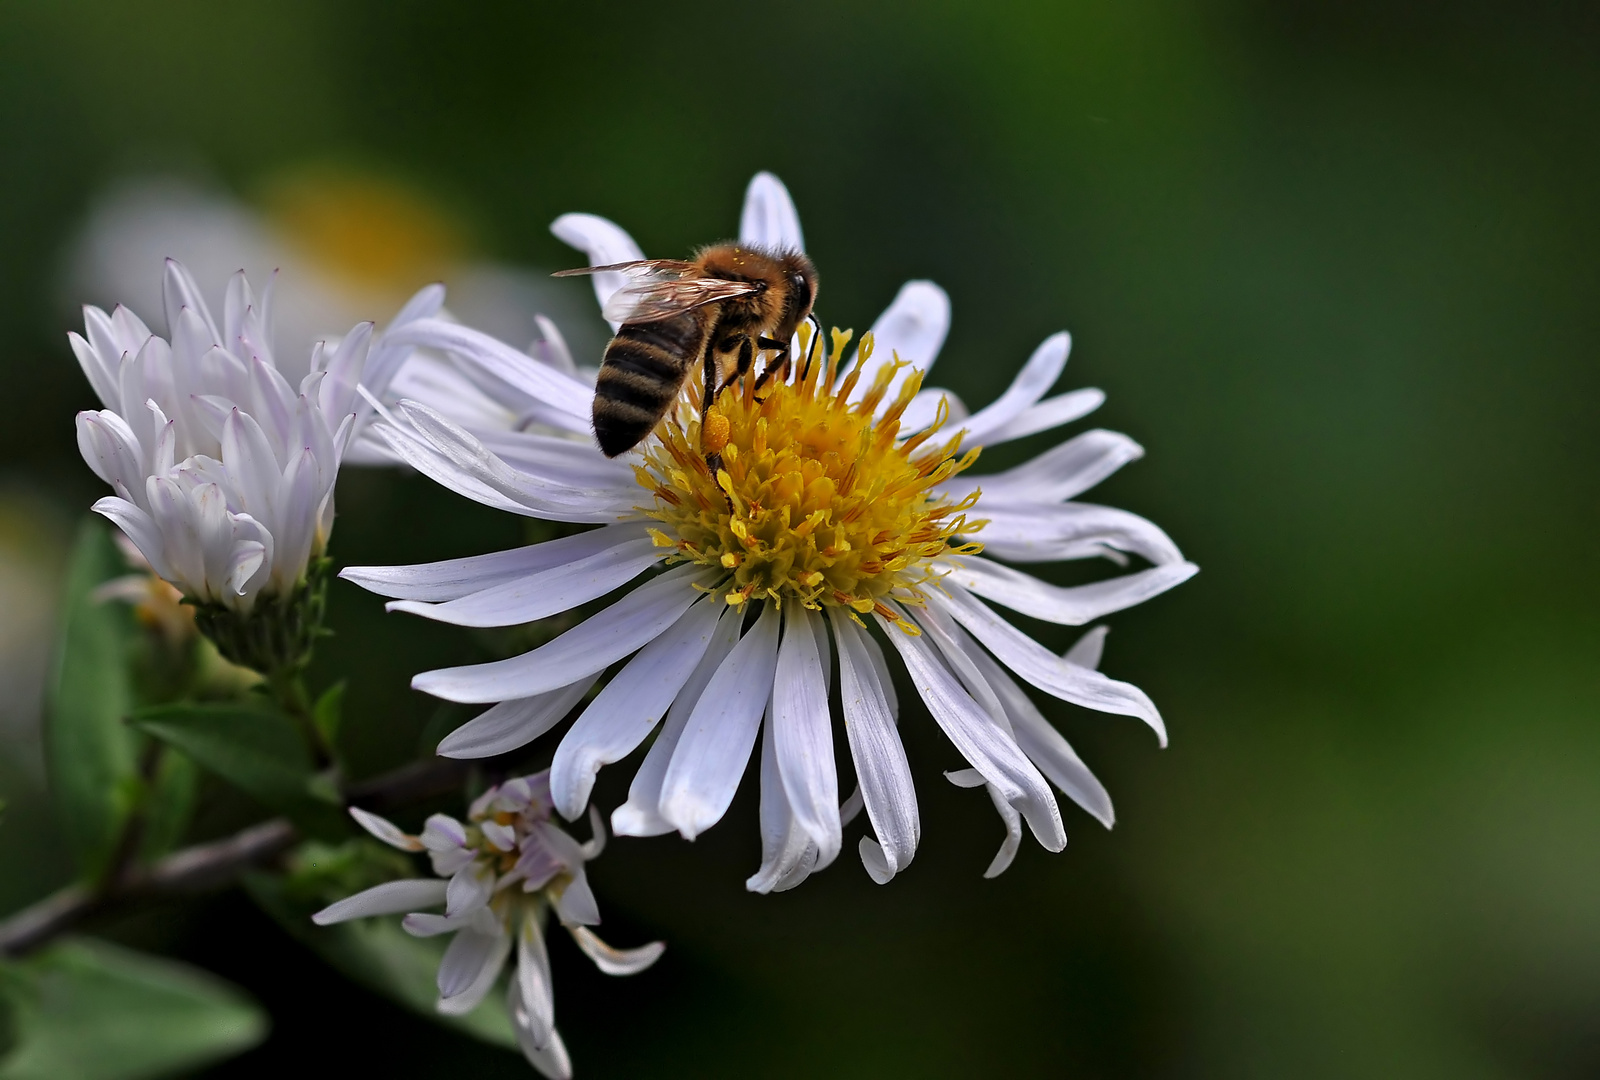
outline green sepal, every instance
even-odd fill
[[[290,818],[301,831],[320,838],[337,839],[349,836],[350,826],[331,785],[317,775],[299,730],[287,716],[263,703],[184,703],[141,709],[133,715],[134,725],[193,758],[199,764],[258,800],[263,805]]]
[[[311,915],[328,904],[383,881],[418,875],[413,861],[364,840],[333,847],[314,843],[305,844],[290,856],[288,875],[248,874],[243,884],[256,903],[288,931],[348,978],[439,1024],[513,1051],[518,1047],[502,992],[493,992],[474,1010],[464,1016],[447,1016],[437,1012],[437,971],[450,937],[416,938],[402,930],[399,916],[366,918],[320,928],[311,922]]]
[[[23,960],[0,963],[0,994],[9,1015],[12,1047],[0,1062],[0,1080],[143,1080],[197,1069],[240,1053],[262,1042],[268,1030],[268,1016],[238,988],[192,966],[89,939],[65,939]]]
[[[94,594],[99,585],[128,571],[104,524],[92,518],[81,528],[69,561],[61,627],[45,708],[44,743],[48,782],[55,810],[84,878],[94,879],[105,873],[139,789],[138,768],[140,737],[123,722],[135,703],[127,661],[136,630],[132,614],[125,605],[102,600]]]

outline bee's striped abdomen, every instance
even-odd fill
[[[623,325],[607,347],[598,378],[593,408],[594,431],[601,449],[609,458],[624,453],[646,437],[670,407],[690,370],[700,361],[708,328],[700,312],[689,312],[671,319]]]

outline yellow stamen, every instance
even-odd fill
[[[948,502],[930,490],[972,465],[978,451],[962,449],[960,434],[941,443],[932,438],[949,414],[941,405],[933,428],[900,441],[901,416],[921,387],[921,374],[913,370],[890,395],[895,378],[907,365],[897,358],[879,370],[854,403],[850,401],[874,348],[870,333],[861,340],[861,363],[838,378],[851,333],[834,330],[828,355],[797,363],[797,381],[774,381],[754,392],[754,372],[723,391],[701,429],[694,389],[643,448],[645,463],[635,474],[656,501],[645,509],[662,527],[651,532],[658,545],[676,548],[672,558],[716,568],[727,574],[716,590],[729,605],[741,606],[753,599],[794,600],[807,607],[836,606],[855,616],[876,613],[910,633],[917,632],[887,602],[921,603],[924,587],[949,570],[938,565],[949,555],[974,551],[979,546],[962,541],[981,525],[964,517],[977,497]],[[812,341],[808,326],[801,331],[802,359]],[[704,463],[709,454],[721,459],[715,477]],[[873,415],[886,400],[883,417]]]

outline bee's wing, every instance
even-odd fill
[[[632,275],[659,273],[676,273],[680,275],[693,269],[694,264],[676,260],[637,260],[628,262],[598,266],[594,266],[565,270],[553,273],[552,277],[567,277],[591,275],[609,272],[620,272]]]
[[[670,270],[671,276],[663,276],[660,270],[652,270],[620,289],[605,303],[602,313],[606,319],[616,323],[637,323],[657,321],[673,317],[700,306],[749,294],[758,290],[758,284],[705,277],[685,278]]]

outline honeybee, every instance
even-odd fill
[[[605,351],[593,405],[594,433],[604,454],[613,458],[635,447],[659,424],[698,363],[703,381],[701,408],[703,443],[706,414],[719,392],[749,372],[759,351],[779,352],[760,373],[757,388],[779,372],[787,373],[791,339],[799,324],[810,316],[817,292],[817,273],[807,256],[795,251],[771,252],[733,242],[702,248],[692,261],[647,260],[558,272],[557,277],[619,271],[632,279],[605,303],[605,318],[621,325]],[[707,453],[708,464],[717,467],[715,450]]]

